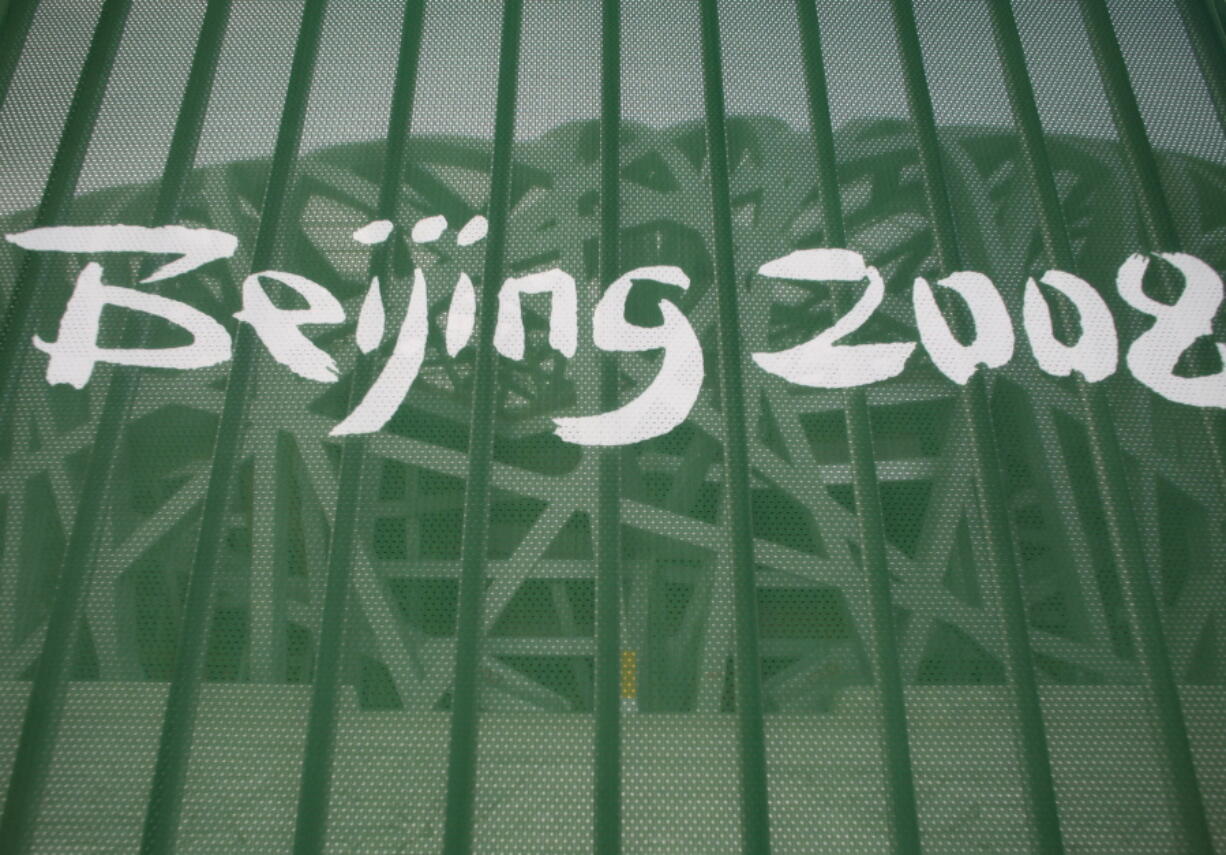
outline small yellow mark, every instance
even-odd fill
[[[621,654],[621,698],[635,698],[637,693],[636,678],[636,650],[623,650]]]

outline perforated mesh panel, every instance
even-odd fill
[[[1221,273],[1226,267],[1226,66],[1219,6],[1202,0],[816,0],[540,0],[476,3],[453,0],[0,0],[0,293],[0,780],[6,785],[0,853],[86,851],[203,852],[1207,852],[1226,848],[1226,487]],[[881,303],[837,345],[916,344],[898,371],[868,378],[869,351],[837,381],[799,382],[761,357],[806,344],[847,315],[873,278],[774,276],[772,262],[816,248],[850,250],[881,275]],[[210,364],[157,368],[152,349],[199,346],[181,323],[108,304],[95,342],[144,355],[101,358],[81,383],[56,382],[56,367],[90,358],[80,321],[65,320],[93,265],[107,285],[159,295],[221,324],[227,350]],[[155,279],[168,257],[113,243],[29,248],[51,226],[179,226],[235,236],[237,246],[178,276]],[[1112,320],[1110,333],[1048,284],[1055,343],[1119,341],[1105,378],[1041,366],[1027,281],[1055,268],[1081,277]],[[646,335],[678,322],[697,344],[675,365],[661,347],[619,348],[593,321],[619,275],[665,265],[684,275],[641,272],[617,317]],[[558,335],[562,293],[522,295],[523,355],[507,349],[502,284],[550,270],[571,277],[577,342],[572,352]],[[568,441],[564,420],[624,407],[682,368],[692,375],[602,443]],[[317,310],[327,299],[283,274],[305,277],[332,296],[340,315],[260,328],[251,309],[261,288],[275,310]],[[1189,256],[1206,270],[1200,307],[1170,325],[1135,307],[1143,297],[1173,305],[1192,289]],[[937,281],[970,270],[1008,318],[1002,328]],[[958,376],[959,352],[1013,335],[1011,351]],[[1128,297],[1124,262],[1138,252],[1150,262],[1141,297]],[[921,279],[932,285],[945,343],[919,317]],[[1165,368],[1141,353],[1151,326],[1177,354]],[[464,335],[463,281],[474,285],[473,333]],[[386,242],[357,240],[356,230],[390,220]],[[373,303],[385,317],[372,347],[362,342]],[[337,435],[366,406],[380,413],[360,431]],[[436,239],[413,227],[441,214],[447,226]]]

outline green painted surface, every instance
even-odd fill
[[[671,14],[690,40],[677,51],[701,118],[649,125],[617,117],[645,96],[618,88],[640,57],[642,8],[631,2],[581,6],[603,41],[585,117],[534,136],[516,132],[541,90],[529,71],[551,4],[510,4],[473,25],[502,39],[499,78],[475,83],[489,92],[493,138],[414,133],[440,29],[431,7],[385,3],[396,31],[383,140],[313,148],[331,53],[347,47],[331,23],[356,8],[339,0],[304,7],[269,157],[192,168],[209,104],[229,3],[201,5],[199,49],[161,181],[76,192],[93,118],[73,112],[40,209],[6,215],[6,234],[37,224],[182,223],[237,234],[238,254],[158,287],[239,329],[233,362],[193,372],[99,367],[84,390],[48,386],[30,334],[52,339],[83,255],[52,260],[0,246],[6,316],[0,426],[0,729],[7,794],[0,851],[439,851],[457,852],[1208,851],[1225,846],[1226,506],[1222,499],[1222,414],[1161,399],[1123,370],[1094,386],[1040,372],[1020,326],[1024,279],[1053,266],[1078,273],[1103,293],[1126,347],[1149,323],[1114,294],[1115,271],[1130,252],[1178,248],[1226,268],[1226,165],[1153,147],[1103,3],[1084,2],[1086,30],[1122,142],[1052,132],[1008,3],[983,3],[1015,129],[938,121],[942,96],[922,40],[933,4],[892,3],[908,118],[832,122],[838,79],[823,62],[833,36],[822,5],[766,4],[764,15],[794,21],[795,50],[758,84],[803,90],[803,114],[773,117],[737,111],[737,4],[683,3]],[[748,353],[800,344],[848,309],[848,297],[825,286],[769,286],[753,272],[794,249],[852,247],[884,273],[885,301],[853,342],[916,340],[911,282],[965,268],[987,272],[1002,294],[1019,336],[1012,361],[957,387],[919,350],[901,376],[852,391],[804,389],[761,372]],[[638,395],[659,369],[657,354],[603,354],[591,344],[590,316],[604,286],[627,268],[679,264],[693,281],[686,292],[642,285],[628,319],[651,326],[661,297],[679,305],[704,345],[705,383],[687,422],[664,436],[619,449],[582,448],[554,436],[552,418],[605,411]],[[340,381],[328,386],[291,375],[233,315],[246,274],[272,266],[320,281],[347,309],[343,325],[306,329],[338,362]],[[430,283],[426,363],[401,408],[382,431],[342,442],[328,436],[381,370],[403,316],[415,266]],[[494,354],[496,286],[506,277],[557,266],[578,281],[579,351],[568,360],[547,344],[547,303],[528,297],[524,361]],[[462,270],[478,285],[476,344],[449,358],[442,345],[453,286]],[[378,274],[388,302],[389,342],[362,357],[353,336],[370,275]],[[182,343],[167,325],[128,324],[104,314],[103,342]],[[409,245],[411,224],[441,212],[451,229],[437,244]],[[349,236],[378,217],[397,224],[387,247],[372,251]],[[104,18],[91,57],[103,74],[124,20]],[[490,216],[489,238],[462,248],[453,233],[477,212]],[[133,286],[148,260],[110,258],[106,281]],[[1188,376],[1220,370],[1213,349],[1197,345],[1178,370]],[[108,95],[104,79],[81,87],[81,102]],[[1180,4],[1191,27],[1210,12]]]

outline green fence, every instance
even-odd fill
[[[0,853],[49,852],[1210,852],[1226,849],[1226,369],[1226,35],[1213,0],[770,0],[0,0],[0,564]]]

